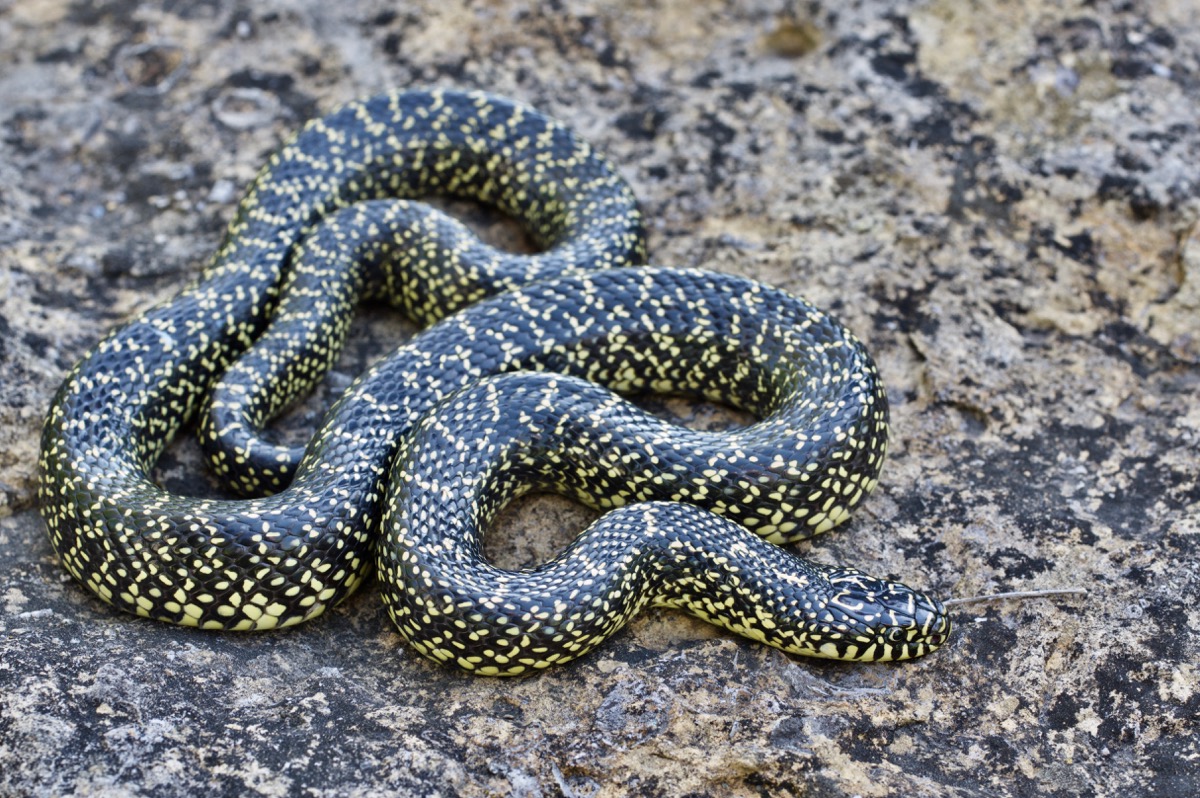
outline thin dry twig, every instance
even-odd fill
[[[1056,589],[1006,592],[962,598],[949,599],[942,603],[946,606],[951,606],[992,601],[1076,595],[1081,596],[1088,596],[1088,590],[1080,588],[1067,588],[1063,589]]]

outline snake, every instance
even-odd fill
[[[951,631],[944,605],[928,594],[847,566],[816,563],[783,546],[837,527],[876,485],[888,444],[888,396],[864,345],[839,322],[798,296],[738,275],[646,265],[645,225],[630,187],[606,159],[565,125],[519,102],[476,91],[414,88],[355,101],[308,123],[270,158],[238,206],[221,246],[206,267],[177,295],[135,316],[94,345],[69,372],[51,403],[41,439],[39,503],[56,556],[74,579],[110,606],[146,618],[216,631],[266,630],[308,622],[345,599],[375,571],[388,614],[403,638],[424,657],[480,675],[524,675],[592,652],[645,606],[672,607],[791,654],[855,661],[909,660],[939,648]],[[424,329],[362,373],[333,404],[305,446],[286,446],[271,436],[269,422],[334,366],[356,305],[367,298],[388,302]],[[502,570],[487,559],[482,544],[502,508],[524,494],[558,493],[602,513],[557,556],[531,568]],[[192,425],[226,495],[218,498],[173,494],[154,481],[154,468],[169,441]],[[464,197],[513,217],[530,234],[535,253],[512,253],[484,244],[467,226],[425,200],[433,196]],[[630,401],[645,393],[688,396],[741,408],[755,418],[745,426],[711,432],[671,424]]]

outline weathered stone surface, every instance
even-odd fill
[[[1200,183],[1200,22],[1192,0],[990,3],[955,0],[804,4],[805,17],[781,17],[779,2],[517,3],[292,2],[281,4],[0,1],[0,382],[0,795],[797,795],[1180,796],[1200,793],[1197,579],[1200,572]],[[64,372],[113,323],[177,289],[215,247],[241,189],[284,134],[335,103],[387,87],[428,84],[484,88],[524,99],[570,123],[612,157],[645,203],[655,262],[737,271],[801,292],[835,312],[868,342],[892,391],[894,443],[880,488],[848,527],[804,549],[956,597],[1010,589],[1087,587],[1089,597],[963,607],[951,645],[915,664],[850,666],[793,660],[673,613],[647,612],[597,655],[524,681],[479,680],[435,667],[404,649],[369,585],[330,617],[292,632],[247,637],[203,634],[117,616],[72,583],[56,564],[32,504],[39,419]],[[518,509],[490,550],[510,567],[544,559],[588,518],[567,503],[545,499]],[[286,422],[301,437],[339,388],[404,330],[375,311],[326,388]],[[171,450],[161,476],[172,490],[211,491],[186,442]]]

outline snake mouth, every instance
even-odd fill
[[[932,607],[932,613],[937,622],[932,631],[927,634],[925,642],[931,650],[944,644],[949,638],[952,626],[949,616],[943,603],[935,598],[927,597]]]
[[[951,622],[941,602],[933,599],[929,601],[932,606],[929,621],[922,627],[928,630],[923,636],[916,641],[917,652],[912,656],[920,656],[931,652],[940,647],[948,641],[951,629]]]
[[[916,615],[923,633],[916,641],[922,649],[921,653],[928,653],[940,647],[948,640],[951,629],[951,622],[942,602],[932,597],[921,595],[923,607]]]
[[[926,636],[922,643],[924,650],[920,653],[929,653],[941,647],[949,638],[948,624],[945,632],[932,633]]]

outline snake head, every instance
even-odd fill
[[[819,636],[810,638],[817,656],[850,661],[886,661],[903,660],[922,656],[940,647],[949,635],[951,625],[942,602],[903,584],[875,578],[852,568],[827,568],[826,575],[831,589],[822,609],[822,628]]]

